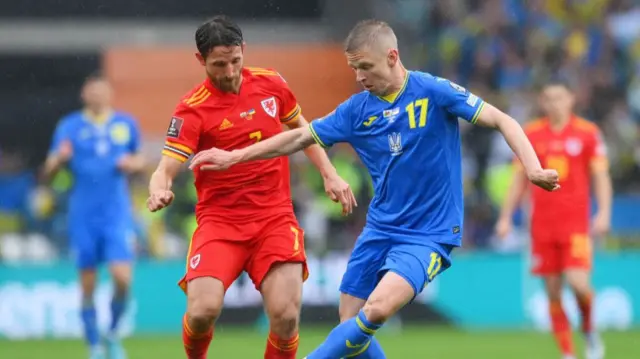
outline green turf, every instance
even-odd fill
[[[413,327],[404,329],[402,333],[380,333],[379,338],[389,358],[407,358],[428,359],[432,358],[455,359],[553,359],[560,358],[551,337],[545,334],[528,332],[465,332],[439,328],[427,328]],[[55,340],[42,341],[0,341],[0,358],[23,359],[87,359],[81,341]],[[257,333],[250,329],[245,330],[220,328],[216,333],[216,337],[210,351],[209,358],[262,358],[265,340],[263,335]],[[126,340],[125,344],[129,352],[129,359],[183,359],[180,336],[159,337],[137,337]],[[640,358],[640,345],[635,343],[640,339],[640,331],[604,333],[604,337],[607,348],[607,359],[621,359]],[[300,358],[323,340],[327,329],[303,329],[299,354]],[[582,340],[576,338],[580,358],[582,358]]]

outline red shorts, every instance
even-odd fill
[[[532,273],[541,276],[553,274],[560,274],[569,269],[575,269],[590,270],[592,266],[592,242],[586,230],[577,232],[534,230],[532,232]]]
[[[263,280],[273,265],[279,263],[301,263],[303,267],[302,277],[305,281],[308,276],[308,271],[304,246],[303,230],[299,226],[293,213],[287,214],[278,214],[260,221],[245,223],[222,222],[203,220],[198,226],[191,241],[187,259],[186,274],[179,283],[180,287],[186,292],[186,283],[195,278],[202,277],[213,277],[221,280],[226,291],[242,272],[246,271],[258,290]]]

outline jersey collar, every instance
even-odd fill
[[[92,113],[87,110],[83,110],[83,118],[88,122],[94,125],[100,126],[105,124],[109,122],[112,118],[114,113],[112,110],[108,110],[101,114],[96,116],[96,115]]]
[[[402,86],[399,91],[389,94],[385,96],[376,96],[383,101],[390,103],[394,103],[398,97],[399,98],[402,95],[406,88],[409,79],[410,71],[406,70],[405,71],[405,78]]]

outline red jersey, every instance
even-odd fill
[[[163,154],[184,162],[193,154],[214,147],[225,150],[240,149],[282,132],[284,124],[296,120],[301,112],[295,97],[282,77],[276,71],[259,68],[243,68],[242,73],[243,78],[240,93],[225,93],[216,88],[208,79],[188,93],[177,106],[167,133]],[[293,212],[290,190],[289,160],[286,156],[238,164],[224,171],[205,171],[195,170],[195,183],[197,194],[196,216],[199,223],[202,218],[248,222],[275,214]]]
[[[558,172],[561,188],[554,192],[548,192],[534,185],[531,193],[532,203],[532,227],[540,228],[545,227],[550,230],[558,230],[562,229],[587,231],[589,226],[591,174],[593,166],[607,166],[606,149],[599,130],[596,125],[591,122],[573,115],[568,124],[561,131],[552,131],[548,119],[544,118],[534,121],[525,127],[525,131],[534,148],[543,168],[554,169]]]

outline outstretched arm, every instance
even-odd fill
[[[241,162],[263,159],[289,155],[307,148],[315,143],[307,124],[292,130],[284,132],[266,140],[260,142],[256,144],[237,151]]]
[[[478,116],[477,123],[484,126],[494,128],[501,132],[503,136],[524,167],[527,178],[533,183],[549,191],[553,191],[559,189],[557,171],[549,169],[543,169],[533,147],[527,137],[524,131],[517,121],[493,106],[486,102]]]
[[[289,155],[311,146],[315,143],[307,124],[306,126],[283,132],[277,135],[242,149],[232,151],[228,152],[214,148],[197,153],[192,160],[189,168],[192,169],[199,167],[203,170],[220,170],[228,168],[233,165],[238,163]]]
[[[310,144],[304,150],[305,154],[318,170],[325,180],[333,176],[338,176],[335,168],[332,164],[325,150],[321,148],[321,146],[317,144]],[[307,128],[309,125],[305,118],[301,115],[294,121],[286,125],[292,130],[303,128]]]
[[[536,185],[546,190],[551,191],[558,189],[558,173],[554,170],[546,170],[542,168],[536,154],[523,129],[514,119],[453,82],[438,78],[435,83],[434,88],[437,94],[436,99],[450,113],[471,123],[493,128],[499,130],[524,167],[528,179]]]

